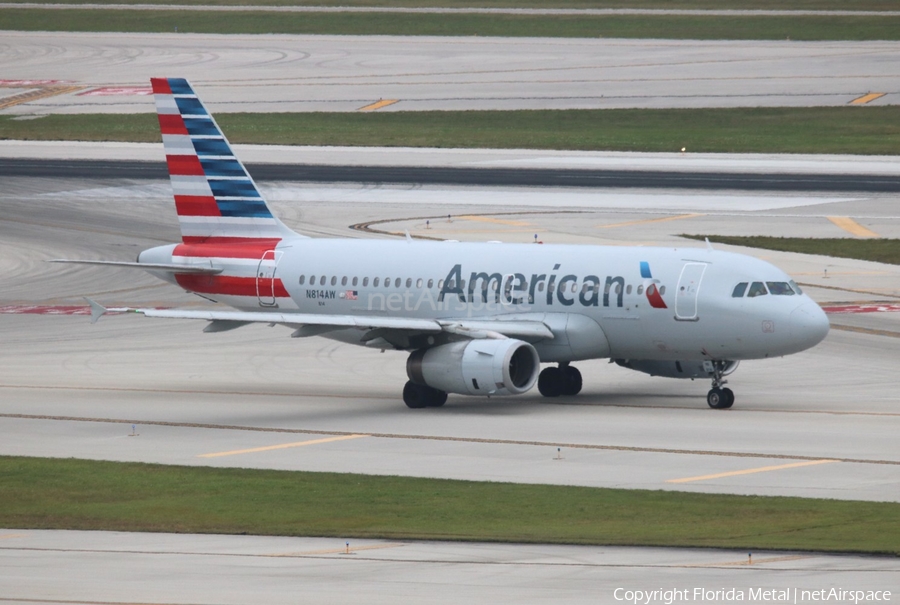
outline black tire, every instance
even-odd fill
[[[541,372],[538,379],[538,389],[541,394],[546,397],[557,397],[562,394],[564,382],[564,376],[559,367],[548,367]]]
[[[725,388],[721,390],[725,396],[725,405],[722,406],[722,409],[727,409],[732,407],[735,400],[735,396],[733,391],[729,388]]]
[[[708,392],[707,399],[708,406],[714,409],[724,409],[728,400],[726,395],[721,388],[713,388]]]
[[[405,385],[403,391],[403,399],[405,404],[412,409],[419,409],[427,407],[428,401],[426,390],[427,387],[408,381]]]
[[[566,366],[565,368],[561,368],[561,370],[564,380],[563,379],[562,395],[569,396],[577,395],[582,389],[583,383],[582,376],[579,370],[572,366]]]
[[[444,405],[448,398],[448,394],[443,391],[429,387],[427,387],[428,391],[427,397],[428,407],[440,407]]]

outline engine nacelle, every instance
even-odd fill
[[[407,360],[407,375],[412,382],[429,386],[450,393],[473,395],[517,395],[530,390],[537,380],[540,368],[540,360],[535,348],[530,344],[516,339],[479,339],[468,341],[454,342],[427,349],[421,349],[413,352]]]
[[[740,361],[674,361],[652,360],[632,360],[616,359],[615,363],[620,366],[654,376],[660,376],[672,378],[710,378],[714,376],[717,363],[722,376],[730,375],[737,367]]]

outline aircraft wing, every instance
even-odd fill
[[[339,329],[354,328],[365,330],[398,331],[406,333],[436,333],[445,332],[472,339],[512,337],[530,339],[553,339],[553,333],[543,322],[535,320],[515,320],[505,321],[501,319],[484,320],[470,319],[427,319],[394,317],[263,312],[192,310],[139,308],[107,308],[87,298],[91,308],[92,323],[108,312],[136,312],[148,317],[175,319],[197,319],[211,322],[206,330],[211,332],[228,330],[253,323],[280,324],[296,328],[295,336],[312,336]]]

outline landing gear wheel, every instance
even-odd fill
[[[447,393],[429,386],[423,385],[408,381],[405,385],[403,391],[403,399],[405,404],[412,409],[419,409],[427,407],[442,407],[446,402],[448,397]]]
[[[723,388],[722,392],[725,397],[725,404],[721,407],[724,409],[730,408],[734,405],[735,397],[734,392],[728,388]]]
[[[405,385],[403,391],[403,399],[405,404],[412,409],[420,409],[428,406],[427,387],[408,381]]]
[[[730,399],[723,389],[717,387],[709,390],[707,397],[708,406],[714,409],[725,409],[729,407],[733,404],[733,393],[731,399]]]
[[[448,399],[448,395],[446,392],[430,387],[425,387],[428,389],[427,404],[428,407],[440,407],[444,405]]]
[[[538,383],[538,391],[545,397],[558,397],[563,393],[564,381],[564,375],[560,368],[556,367],[547,367],[539,374]]]
[[[561,370],[564,379],[562,389],[562,395],[572,396],[576,395],[581,391],[583,383],[581,372],[577,368],[570,366],[566,366],[559,369]]]

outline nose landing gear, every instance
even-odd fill
[[[724,374],[723,371],[725,368],[721,362],[713,362],[713,369],[712,388],[707,395],[707,402],[709,406],[714,409],[726,409],[731,408],[735,400],[735,396],[733,391],[727,387],[723,388],[727,381],[723,378]]]

